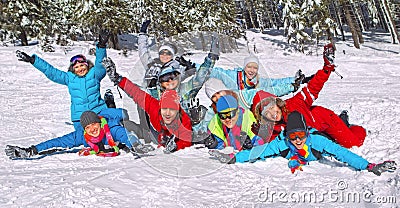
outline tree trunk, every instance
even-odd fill
[[[343,7],[345,14],[346,19],[351,32],[354,44],[354,45],[358,50],[360,47],[360,43],[359,41],[357,32],[355,26],[356,28],[355,23],[354,23],[349,10],[350,10],[348,2],[344,2],[344,6]]]
[[[20,28],[20,33],[21,33],[19,37],[20,37],[21,41],[21,45],[24,46],[28,46],[28,42],[27,37],[25,30],[21,25]]]
[[[392,37],[392,43],[395,44],[400,42],[400,39],[399,34],[397,30],[396,26],[394,22],[391,14],[390,9],[386,0],[382,0],[383,7],[384,13],[387,18],[386,17],[387,22],[386,23],[388,27]]]

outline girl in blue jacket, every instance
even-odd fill
[[[94,64],[83,55],[77,55],[71,58],[68,72],[62,71],[54,67],[39,57],[35,53],[31,56],[27,55],[25,52],[17,51],[17,56],[19,60],[31,63],[33,66],[46,75],[47,78],[56,83],[66,85],[71,96],[71,105],[70,109],[71,113],[71,119],[74,125],[75,131],[82,128],[79,121],[82,112],[89,110],[99,113],[107,107],[100,94],[100,82],[106,76],[106,71],[101,63],[104,57],[106,57],[106,44],[108,40],[108,34],[103,32],[100,35],[99,42],[96,48],[96,59]]]
[[[332,156],[336,159],[349,165],[357,170],[367,170],[377,175],[381,175],[382,172],[393,172],[396,168],[396,163],[393,161],[387,161],[378,164],[370,163],[365,159],[353,153],[347,149],[333,142],[324,136],[320,134],[314,129],[308,129],[305,122],[303,115],[296,111],[295,111],[288,115],[288,122],[285,132],[282,132],[276,139],[269,143],[261,146],[257,146],[250,150],[245,150],[240,152],[235,155],[231,154],[223,154],[215,150],[210,150],[210,154],[225,163],[232,163],[237,162],[241,163],[248,162],[254,162],[257,160],[264,160],[268,158],[280,156],[289,160],[288,165],[293,174],[297,170],[302,170],[302,166],[306,165],[311,161],[315,161],[320,159],[324,156]]]

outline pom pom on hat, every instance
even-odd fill
[[[286,133],[287,135],[294,132],[301,131],[307,132],[307,126],[303,115],[297,111],[294,111],[288,115],[288,119],[286,129]]]
[[[209,98],[211,99],[214,94],[220,91],[225,90],[229,90],[221,80],[214,78],[209,78],[205,83],[205,92],[208,97]]]
[[[88,125],[92,124],[93,123],[101,123],[101,121],[99,117],[95,112],[91,111],[86,111],[82,113],[80,118],[80,122],[83,128],[84,128]]]
[[[217,112],[221,113],[228,112],[234,110],[238,108],[238,102],[235,97],[234,97],[231,95],[226,95],[219,98],[217,104],[216,103],[217,111]]]
[[[160,101],[160,108],[163,109],[167,108],[177,110],[179,110],[180,106],[180,99],[176,91],[174,90],[166,90],[162,93]]]
[[[249,56],[244,59],[244,68],[245,66],[246,68],[247,64],[252,63],[256,63],[258,67],[259,65],[259,60],[256,56],[252,55]]]

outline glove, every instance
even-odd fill
[[[148,69],[145,74],[145,79],[147,83],[147,89],[155,89],[157,87],[158,77],[159,74],[161,69],[158,67],[152,67]]]
[[[301,83],[304,84],[308,83],[315,75],[310,75],[312,76],[306,77],[304,78]]]
[[[24,52],[19,50],[16,51],[16,56],[17,56],[19,61],[30,62],[28,63],[34,64],[35,60],[35,57],[34,56],[30,56]]]
[[[219,37],[217,33],[213,32],[212,37],[210,52],[208,55],[209,58],[214,60],[218,60],[219,58],[220,53],[219,52]]]
[[[304,79],[305,79],[305,75],[303,74],[301,70],[298,70],[295,75],[295,80],[293,84],[292,82],[292,84],[294,88],[293,92],[296,92],[299,88],[301,84],[302,84]]]
[[[206,148],[207,147],[209,149],[214,149],[218,146],[218,142],[217,141],[212,135],[208,135],[204,140],[204,144]]]
[[[242,131],[241,133],[240,131],[240,135],[239,138],[237,138],[242,146],[243,149],[251,149],[253,146],[252,142],[248,135],[247,134],[247,133]]]
[[[180,63],[180,65],[187,67],[185,68],[185,72],[186,71],[193,69],[193,68],[196,69],[196,67],[194,63],[193,63],[189,60],[184,59],[184,57],[182,56],[178,57],[178,56],[174,59]]]
[[[23,158],[28,158],[30,157],[38,154],[38,152],[35,146],[32,145],[31,147],[27,148],[23,148],[16,146],[7,145],[5,150],[6,154],[10,159]]]
[[[222,163],[230,164],[234,164],[236,161],[235,155],[233,153],[229,154],[225,154],[218,151],[219,150],[211,149],[213,150],[209,150],[209,154],[214,157]]]
[[[176,136],[172,135],[171,136],[166,138],[165,140],[166,140],[164,152],[165,154],[169,154],[175,152],[177,149],[177,145],[175,141],[175,137]]]
[[[273,123],[263,124],[259,124],[255,122],[254,122],[251,127],[251,131],[255,134],[262,138],[265,141],[269,141],[271,137],[273,130]]]
[[[140,29],[140,33],[145,33],[146,35],[147,31],[148,25],[152,22],[149,20],[147,20],[143,22],[141,28]]]
[[[191,118],[192,126],[198,124],[204,117],[207,110],[207,108],[202,105],[199,104],[199,99],[193,98],[191,98],[188,104],[189,117]]]
[[[107,30],[104,30],[104,29],[100,31],[99,34],[99,41],[97,45],[100,48],[106,48],[106,45],[108,41],[110,34],[111,33]]]
[[[114,82],[114,85],[118,85],[122,78],[116,71],[116,67],[114,62],[113,62],[111,58],[107,57],[103,59],[102,64],[106,70],[106,72],[112,82]]]
[[[377,164],[373,163],[369,163],[367,167],[367,169],[369,172],[373,172],[375,175],[380,176],[382,172],[394,172],[392,171],[396,170],[396,165],[397,165],[395,161],[385,161],[382,163]]]
[[[136,142],[131,149],[131,151],[132,153],[145,154],[151,151],[153,151],[156,149],[153,146],[149,145],[144,145],[138,142]]]
[[[333,65],[334,60],[335,56],[335,49],[332,43],[330,43],[324,46],[323,57],[324,61],[324,65]]]

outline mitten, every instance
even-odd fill
[[[385,161],[382,163],[377,164],[373,163],[369,163],[367,167],[367,169],[369,172],[373,172],[375,175],[379,176],[384,172],[394,172],[392,171],[396,170],[396,165],[397,165],[395,161]]]
[[[30,56],[24,52],[22,51],[17,50],[16,52],[16,56],[17,56],[19,61],[29,62],[28,63],[34,64],[35,61],[35,57],[34,56]]]
[[[140,33],[147,33],[147,31],[148,25],[152,22],[149,20],[147,20],[143,22],[140,29]]]
[[[23,158],[28,158],[30,157],[38,154],[38,152],[35,146],[32,145],[31,147],[27,148],[18,147],[18,146],[7,145],[5,150],[6,154],[10,159]]]
[[[302,81],[301,83],[304,84],[308,83],[315,75],[310,75],[312,76],[305,77]]]
[[[219,38],[218,34],[214,32],[212,35],[212,39],[211,43],[210,54],[209,52],[208,57],[214,60],[218,60],[219,58],[220,53],[219,50]]]
[[[211,150],[209,150],[209,154],[214,157],[222,163],[231,164],[235,163],[236,161],[235,155],[233,153],[227,154],[221,153],[220,151],[213,149]]]
[[[103,59],[102,64],[105,67],[106,71],[107,74],[112,82],[114,82],[114,85],[118,85],[122,78],[116,71],[116,67],[114,62],[113,62],[111,58],[107,57]]]
[[[111,33],[107,30],[101,30],[99,33],[99,41],[97,46],[100,48],[106,48],[106,45],[108,41],[110,34]]]

